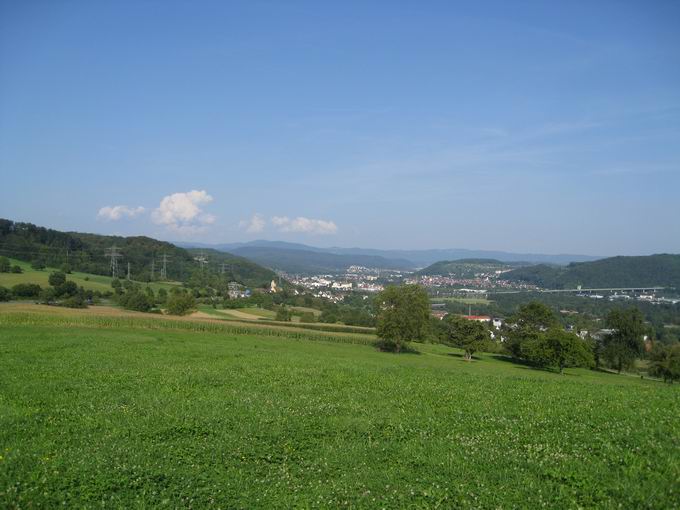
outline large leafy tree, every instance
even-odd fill
[[[675,380],[680,380],[680,343],[677,342],[672,345],[656,345],[650,356],[650,366],[649,371],[650,375],[661,378],[666,382],[672,383]]]
[[[559,327],[554,327],[536,337],[524,342],[521,347],[522,357],[541,366],[556,367],[561,374],[566,367],[591,367],[594,363],[593,353],[589,344],[574,334],[565,331]]]
[[[644,350],[643,337],[647,331],[642,313],[636,308],[623,309],[619,308],[611,311],[606,318],[606,326],[613,331],[603,339],[603,356],[610,366],[620,372],[625,368],[631,367]]]
[[[377,318],[377,334],[381,341],[381,347],[385,350],[399,352],[411,341],[423,340],[427,335],[429,328],[430,304],[428,295],[425,289],[418,285],[402,285],[400,286],[390,286],[377,295],[374,301],[375,311]]]
[[[450,313],[442,322],[440,337],[443,343],[461,348],[465,351],[465,359],[470,361],[474,353],[483,349],[484,345],[490,340],[490,333],[486,326],[481,322],[468,320]]]
[[[519,307],[518,311],[511,317],[509,318],[508,323],[514,325],[508,332],[508,338],[505,346],[512,355],[519,358],[523,357],[522,344],[528,341],[538,340],[542,333],[558,325],[558,321],[552,309],[543,303],[536,301],[532,301]]]

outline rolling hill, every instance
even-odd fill
[[[230,250],[230,253],[246,258],[266,267],[291,273],[305,274],[331,273],[345,271],[349,266],[356,265],[384,269],[393,269],[404,270],[413,268],[413,264],[403,259],[388,259],[379,256],[365,255],[343,255],[314,251],[269,247],[246,246]]]
[[[256,240],[251,242],[239,243],[208,244],[198,243],[175,243],[179,246],[210,248],[234,253],[243,248],[270,248],[288,250],[298,250],[339,255],[366,256],[380,257],[391,260],[408,261],[412,267],[424,267],[439,261],[479,258],[486,259],[495,259],[505,262],[520,262],[558,264],[567,264],[571,262],[581,262],[597,260],[603,257],[573,254],[545,254],[517,253],[489,250],[451,249],[392,250],[388,250],[364,248],[347,248],[335,247],[321,248],[298,243],[292,243],[280,241]]]
[[[502,278],[512,281],[518,281],[535,284],[541,287],[551,289],[574,288],[580,285],[584,287],[628,287],[659,286],[680,288],[680,255],[668,254],[659,254],[647,256],[622,256],[612,257],[591,262],[573,263],[565,267],[551,266],[543,264],[518,268],[504,274]]]
[[[492,259],[461,259],[449,261],[447,260],[437,262],[425,268],[418,272],[419,275],[428,276],[440,275],[443,276],[452,276],[462,278],[468,278],[480,273],[487,273],[499,270],[507,270],[517,266],[522,263],[507,263]]]
[[[67,264],[75,272],[92,275],[111,276],[110,258],[106,251],[115,246],[121,255],[118,259],[119,275],[125,276],[129,262],[131,279],[142,282],[160,280],[163,256],[167,257],[166,267],[167,271],[166,279],[185,282],[201,269],[195,253],[166,242],[142,236],[126,237],[73,232],[63,232],[30,224],[0,219],[0,255],[28,263],[40,262],[50,268],[59,268]],[[269,283],[275,276],[273,272],[243,258],[221,252],[213,251],[208,258],[210,268],[215,273],[220,272],[222,263],[226,264],[225,278],[234,279],[248,286],[258,287]]]

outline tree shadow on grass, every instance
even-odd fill
[[[400,351],[396,351],[393,347],[387,344],[380,340],[378,340],[373,343],[374,347],[381,352],[389,353],[394,354],[402,354],[421,355],[421,352],[409,345],[402,346]]]
[[[559,371],[549,367],[545,367],[537,365],[528,361],[501,354],[495,354],[490,356],[496,360],[511,364],[516,366],[516,368],[528,370],[533,370],[545,372],[559,375]],[[564,373],[561,375],[574,375]]]
[[[469,360],[465,359],[464,354],[451,352],[453,353],[447,353],[447,356],[455,357],[465,361],[479,361],[483,358],[478,357],[474,355],[472,356],[471,360]]]

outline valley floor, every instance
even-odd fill
[[[237,329],[238,324],[216,320],[194,321],[103,310],[67,311],[30,305],[3,305],[0,314],[0,507],[169,507],[272,508],[315,507],[396,508],[401,507],[548,508],[677,508],[680,498],[680,391],[679,386],[579,369],[567,370],[566,375],[531,369],[489,354],[467,363],[456,350],[434,345],[416,345],[421,354],[394,355],[377,352],[370,344],[370,336],[267,329]]]

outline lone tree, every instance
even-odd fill
[[[380,349],[388,351],[399,352],[411,341],[423,340],[428,332],[430,309],[429,297],[425,289],[418,285],[402,285],[388,287],[377,295],[374,301],[374,305],[377,318],[377,335],[380,340]]]
[[[613,331],[603,339],[603,356],[612,368],[616,369],[620,373],[622,369],[632,367],[635,361],[642,353],[644,348],[643,339],[646,329],[642,314],[638,308],[630,308],[626,309],[614,309],[606,316],[606,326]]]
[[[470,361],[474,353],[483,349],[484,345],[490,340],[490,333],[486,326],[480,322],[465,319],[459,316],[450,314],[443,320],[442,331],[440,338],[443,343],[463,349],[465,352],[465,360]]]
[[[554,327],[536,337],[525,342],[521,345],[523,358],[540,366],[555,367],[562,373],[565,367],[591,367],[594,363],[593,353],[590,345],[576,335],[565,331],[559,327]]]

